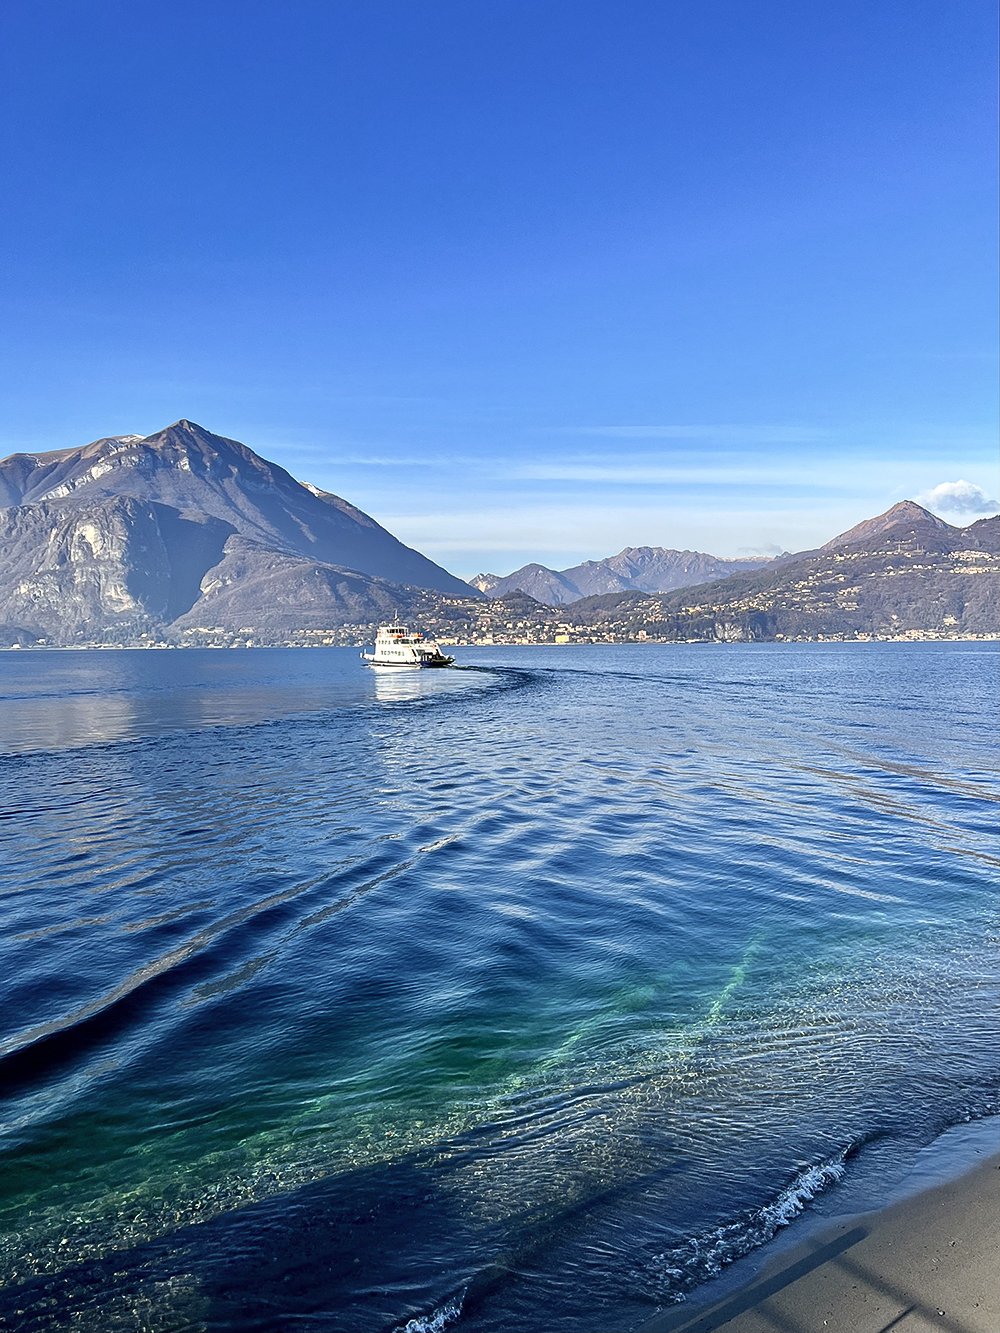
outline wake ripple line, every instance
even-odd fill
[[[152,988],[163,977],[173,975],[186,963],[204,953],[216,937],[229,933],[250,919],[272,911],[328,883],[329,874],[272,895],[211,924],[190,939],[139,969],[110,991],[69,1014],[18,1034],[0,1045],[0,1079],[8,1090],[38,1076],[41,1068],[81,1054],[81,1029],[97,1024],[96,1040],[102,1040],[116,1010],[122,1011],[122,1019],[126,1024],[137,995]],[[446,839],[418,849],[413,855],[359,885],[336,901],[299,920],[285,936],[282,943],[298,932],[348,908],[379,885],[413,868],[424,855],[437,849]]]

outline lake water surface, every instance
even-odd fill
[[[11,652],[0,654],[3,964],[0,974],[0,1077],[3,1081],[0,1326],[19,1330],[194,1330],[338,1333],[586,1333],[633,1328],[769,1236],[802,1207],[850,1208],[904,1173],[917,1150],[947,1126],[996,1112],[996,643],[657,645],[458,650],[461,670],[392,673],[364,668],[353,649]]]

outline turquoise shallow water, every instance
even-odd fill
[[[17,1329],[536,1331],[630,1329],[772,1234],[812,1199],[846,1198],[865,1172],[889,1180],[943,1127],[996,1110],[996,644],[648,645],[460,650],[460,671],[383,673],[364,668],[353,649],[2,653],[0,657],[0,778],[4,792],[2,1028],[4,1240],[0,1316]]]

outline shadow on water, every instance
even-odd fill
[[[67,1328],[105,1333],[120,1327],[134,1328],[136,1315],[148,1308],[158,1329],[204,1329],[212,1333],[277,1333],[302,1327],[341,1333],[372,1333],[409,1328],[415,1333],[463,1322],[500,1298],[510,1285],[529,1281],[532,1261],[603,1210],[684,1170],[678,1161],[622,1186],[603,1190],[541,1219],[530,1207],[499,1222],[473,1215],[451,1184],[454,1174],[490,1157],[473,1133],[401,1158],[318,1181],[126,1249],[5,1287],[0,1294],[0,1327],[38,1333]]]
[[[705,1313],[701,1313],[692,1318],[686,1311],[673,1311],[658,1317],[641,1326],[637,1333],[712,1333],[741,1314],[756,1307],[759,1303],[781,1291],[821,1266],[841,1256],[870,1233],[863,1227],[855,1227],[772,1276],[756,1283]]]

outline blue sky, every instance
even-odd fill
[[[239,439],[308,480],[342,494],[457,573],[506,572],[532,558],[560,567],[643,543],[723,553],[810,546],[895,502],[961,479],[996,497],[992,5],[973,0],[851,3],[490,0],[282,0],[171,0],[169,6],[80,0],[8,0],[0,20],[3,179],[0,452],[62,448],[107,434],[152,431],[182,416]],[[957,523],[978,517],[974,490],[964,510],[940,511]]]

